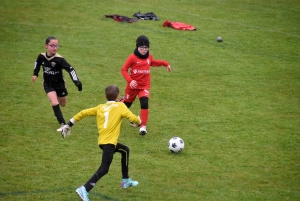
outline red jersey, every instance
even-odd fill
[[[121,70],[123,76],[127,82],[127,86],[133,80],[137,81],[138,85],[136,89],[149,89],[150,87],[151,78],[150,73],[150,67],[153,66],[153,67],[164,66],[166,67],[169,66],[169,63],[163,60],[154,60],[151,54],[150,53],[148,58],[142,59],[133,54],[130,54],[123,66]]]

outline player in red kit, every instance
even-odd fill
[[[129,108],[135,100],[137,96],[140,101],[141,110],[140,111],[140,116],[142,123],[140,126],[139,134],[143,135],[147,134],[146,127],[147,121],[148,123],[149,108],[148,104],[150,96],[150,88],[151,82],[150,69],[151,65],[153,67],[165,66],[169,73],[171,70],[170,64],[166,61],[162,60],[155,60],[149,52],[150,43],[148,37],[142,35],[137,38],[136,43],[136,47],[133,54],[129,55],[121,70],[122,74],[125,79],[127,83],[124,97],[122,101]],[[130,124],[133,126],[135,124]]]

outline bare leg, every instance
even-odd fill
[[[59,106],[60,105],[59,98],[58,99],[56,92],[54,91],[50,91],[52,92],[47,93],[47,96],[51,103],[54,113],[55,117],[56,117],[58,122],[60,123],[58,124],[65,124],[65,120]],[[61,101],[64,103],[64,106],[66,101],[65,102]],[[62,99],[65,100],[66,100],[66,98]]]

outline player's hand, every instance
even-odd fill
[[[171,66],[169,64],[166,68],[168,72],[171,72]]]
[[[62,127],[62,131],[61,134],[64,139],[66,136],[71,134],[71,127],[67,124]]]
[[[78,91],[82,91],[82,83],[79,81],[75,81],[75,85],[78,87]]]
[[[142,122],[139,115],[138,116],[139,120],[140,120],[139,124],[133,123],[135,122],[130,122],[130,126],[135,128],[140,127],[140,126],[142,123]]]
[[[139,115],[138,116],[138,117],[140,121],[140,122],[138,126],[139,127],[140,127],[142,123],[142,121]]]
[[[136,81],[134,80],[132,80],[129,85],[131,89],[132,88],[133,89],[137,87],[138,85]]]
[[[32,76],[32,80],[31,78],[32,82],[36,82],[35,81],[37,78],[37,76]]]

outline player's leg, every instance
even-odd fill
[[[116,147],[115,152],[117,152],[121,154],[121,164],[122,176],[121,187],[123,188],[127,188],[131,186],[135,186],[139,183],[136,181],[132,181],[131,177],[130,179],[129,176],[128,170],[129,164],[129,149],[127,146],[120,143],[117,143]]]
[[[146,127],[148,121],[149,113],[149,99],[150,95],[149,90],[141,90],[138,95],[140,102],[140,108],[141,108],[140,112],[140,116],[142,123],[140,127],[140,131],[139,131],[141,135],[143,135],[147,134]]]
[[[65,124],[65,120],[61,111],[59,104],[58,97],[56,92],[53,88],[49,87],[44,87],[46,93],[48,98],[51,103],[54,114],[56,118],[60,125],[64,125]],[[56,131],[61,132],[61,127]]]
[[[130,108],[132,104],[132,102],[128,102],[124,101],[122,102],[128,107],[126,108]]]
[[[66,88],[62,88],[64,89],[57,89],[56,91],[57,95],[57,99],[60,106],[65,107],[66,105],[67,98],[66,98],[68,94],[68,92]],[[61,132],[63,127],[65,124],[66,123],[62,123],[60,128],[57,129],[58,132]]]
[[[149,106],[148,101],[149,103],[149,98],[147,97],[142,97],[138,100],[140,100],[140,105],[141,109],[140,113],[140,117],[142,121],[141,127],[142,126],[146,126],[147,122],[148,122],[149,110]]]
[[[58,101],[60,106],[65,107],[66,105],[66,100],[67,102],[66,96],[62,97],[58,97]]]
[[[134,89],[131,89],[131,88],[127,86],[125,90],[125,94],[122,101],[128,108],[130,108],[132,104],[135,100],[135,99],[138,94],[138,90]]]
[[[60,89],[56,90],[57,96],[58,101],[60,106],[64,107],[66,106],[67,98],[66,98],[68,94],[68,92],[66,88],[62,89]]]
[[[93,176],[88,180],[84,186],[87,192],[88,192],[95,186],[99,179],[103,178],[102,177],[108,173],[110,165],[113,159],[113,157],[115,150],[115,146],[112,144],[108,144],[104,145],[99,145],[99,147],[103,150],[102,155],[102,160],[101,164],[99,168]]]
[[[124,179],[129,178],[128,173],[129,157],[129,148],[126,146],[122,144],[118,143],[117,143],[116,147],[115,152],[117,152],[121,154],[121,162],[122,178]]]
[[[138,94],[139,90],[135,89],[131,89],[130,87],[126,87],[125,92],[125,96],[124,96],[122,101],[120,102],[122,102],[128,107],[126,108],[130,108],[132,104],[135,100],[135,99]],[[130,121],[130,126],[134,127],[138,127],[137,126],[135,123],[131,122]]]

